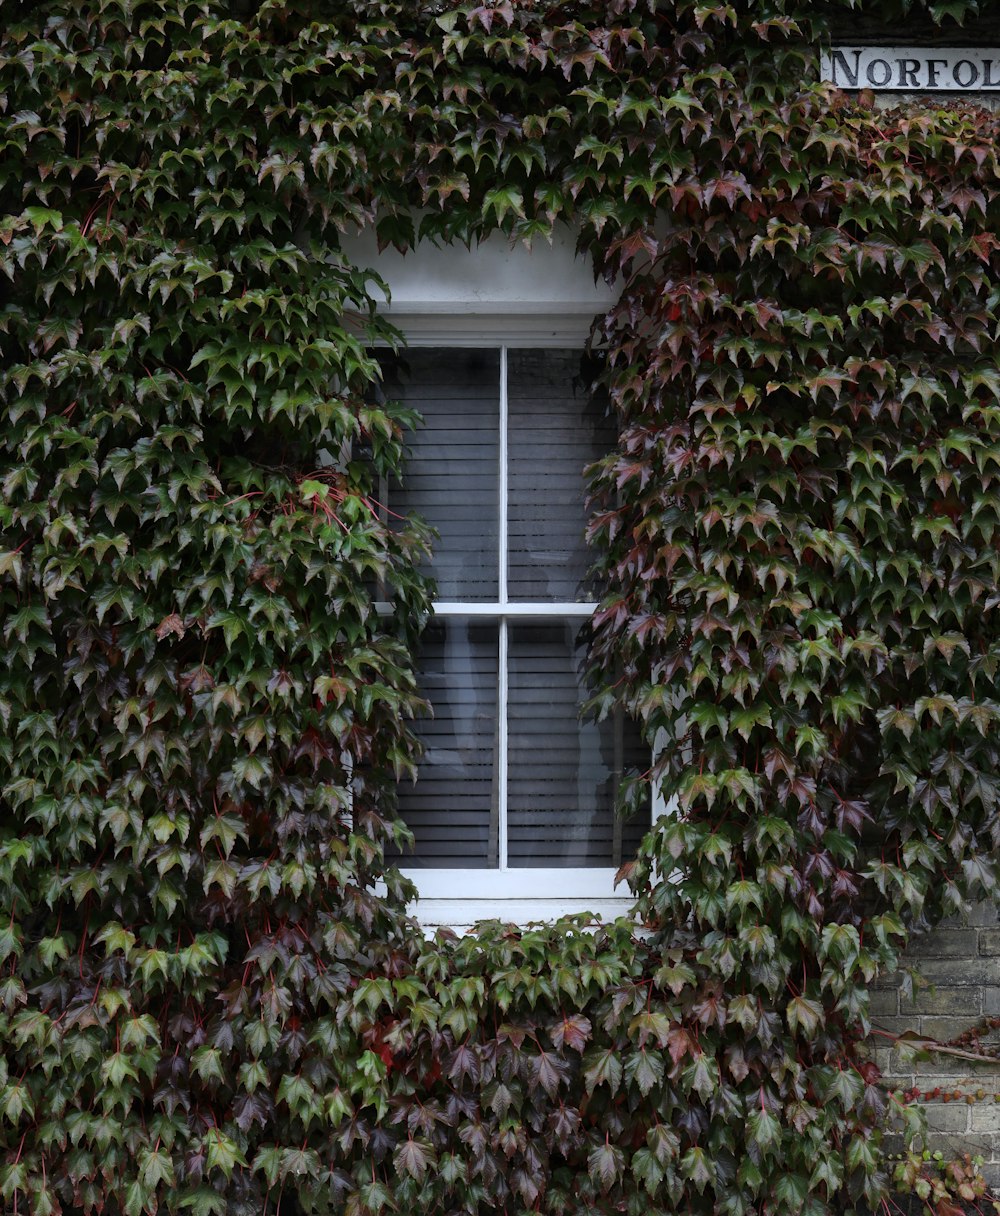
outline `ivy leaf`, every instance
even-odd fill
[[[624,1075],[629,1082],[636,1085],[643,1097],[647,1096],[652,1089],[662,1083],[664,1075],[664,1062],[660,1053],[643,1048],[628,1057],[624,1069]]]
[[[553,1054],[540,1051],[537,1056],[530,1059],[533,1083],[540,1086],[547,1093],[550,1098],[555,1098],[559,1090],[561,1083],[569,1076],[569,1068],[567,1063]]]
[[[226,1178],[230,1178],[237,1165],[246,1167],[247,1163],[244,1155],[232,1139],[217,1128],[207,1132],[204,1142],[206,1166],[207,1170],[219,1169]]]
[[[706,1187],[712,1183],[714,1176],[714,1168],[705,1150],[699,1147],[692,1147],[680,1158],[680,1166],[682,1174],[691,1181],[699,1194],[703,1193]]]
[[[606,1085],[612,1094],[618,1094],[623,1075],[623,1066],[614,1048],[588,1052],[583,1058],[583,1074],[588,1094],[592,1093],[599,1085]]]
[[[787,1004],[786,1015],[790,1031],[794,1034],[800,1034],[807,1039],[815,1038],[824,1022],[824,1012],[820,1003],[816,1001],[802,997],[795,997]]]
[[[407,1138],[398,1145],[393,1155],[393,1162],[397,1172],[409,1174],[413,1178],[419,1181],[423,1178],[427,1171],[436,1161],[436,1156],[430,1145],[426,1142]]]
[[[175,1186],[175,1175],[173,1161],[166,1152],[155,1149],[140,1155],[140,1183],[152,1192],[162,1183],[171,1186]]]
[[[181,1197],[179,1203],[180,1208],[191,1212],[193,1216],[225,1216],[226,1208],[226,1199],[217,1192],[206,1187],[200,1187],[192,1192]]]
[[[607,1193],[620,1177],[624,1169],[624,1153],[615,1145],[606,1142],[591,1149],[588,1155],[588,1171],[590,1176],[599,1187],[602,1192]]]
[[[650,1196],[654,1196],[664,1176],[664,1169],[656,1159],[655,1155],[647,1148],[640,1148],[633,1156],[631,1162],[631,1172],[643,1185]]]
[[[591,1036],[593,1027],[589,1019],[581,1014],[573,1014],[565,1017],[561,1020],[552,1024],[549,1028],[549,1034],[555,1047],[560,1050],[564,1045],[582,1053],[587,1042]]]
[[[781,1141],[781,1128],[777,1118],[761,1106],[748,1110],[747,1119],[748,1143],[764,1154],[770,1153]]]
[[[502,224],[507,215],[513,213],[523,219],[525,215],[523,197],[520,190],[512,186],[500,186],[486,191],[483,203],[483,213],[486,217],[491,210],[498,225]]]

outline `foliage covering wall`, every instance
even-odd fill
[[[866,984],[910,932],[995,886],[1000,369],[993,351],[1000,314],[996,122],[975,109],[878,114],[815,85],[814,50],[843,6],[796,3],[309,3],[19,3],[0,2],[2,450],[0,832],[0,1195],[11,1213],[468,1212],[820,1212],[879,1195],[885,1094],[855,1048],[866,1027]],[[629,874],[652,935],[638,940],[625,922],[594,933],[573,924],[427,944],[402,914],[405,887],[381,860],[395,823],[391,786],[414,761],[407,720],[419,708],[408,653],[430,594],[412,570],[429,537],[418,523],[388,532],[371,502],[373,476],[398,464],[408,416],[372,401],[368,343],[387,334],[363,277],[337,254],[338,231],[378,218],[382,239],[406,246],[419,205],[426,235],[465,240],[496,228],[536,241],[569,220],[601,269],[625,276],[622,303],[598,324],[622,440],[595,473],[592,541],[609,583],[593,653],[607,704],[622,702],[670,744],[633,794],[653,781],[682,803]],[[975,3],[875,8],[881,16],[975,17]],[[394,588],[396,615],[379,618],[370,591],[383,578]]]

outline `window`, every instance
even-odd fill
[[[587,577],[592,558],[586,548],[583,467],[613,447],[614,429],[600,400],[588,397],[578,350],[467,346],[415,349],[383,358],[384,393],[415,407],[425,420],[412,436],[403,478],[381,488],[381,498],[393,514],[419,513],[439,531],[432,569],[439,596],[419,657],[423,688],[435,717],[416,725],[426,747],[418,782],[400,790],[400,811],[417,838],[414,853],[398,859],[421,890],[420,917],[430,923],[465,923],[486,916],[527,920],[574,909],[616,913],[629,903],[627,893],[614,897],[613,872],[636,848],[649,822],[623,821],[614,814],[615,791],[624,770],[649,764],[638,731],[621,717],[600,723],[580,720],[587,633],[598,593]]]

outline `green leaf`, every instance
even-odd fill
[[[790,1000],[786,1009],[786,1013],[789,1029],[793,1035],[800,1035],[807,1039],[815,1038],[825,1021],[823,1006],[817,1001],[801,997],[795,997]]]
[[[191,1212],[193,1216],[225,1216],[227,1205],[226,1198],[217,1192],[206,1187],[200,1187],[192,1192],[184,1195],[179,1201],[180,1208]]]
[[[700,1147],[692,1147],[680,1158],[680,1168],[683,1175],[691,1181],[699,1194],[703,1193],[706,1187],[713,1182],[715,1172],[713,1163],[704,1149]]]
[[[664,1062],[660,1053],[643,1048],[629,1055],[624,1066],[624,1074],[627,1081],[638,1088],[643,1097],[647,1096],[654,1087],[662,1083],[664,1075]]]
[[[746,1120],[748,1140],[761,1154],[770,1154],[781,1141],[781,1126],[777,1119],[762,1106],[752,1108],[748,1111]]]
[[[623,1076],[623,1066],[614,1047],[602,1050],[587,1052],[583,1058],[583,1074],[588,1094],[593,1092],[598,1086],[606,1085],[613,1096],[617,1094],[620,1088]]]
[[[217,1128],[209,1131],[204,1138],[204,1146],[206,1158],[206,1168],[210,1171],[218,1168],[226,1178],[230,1178],[237,1165],[246,1166],[247,1162],[239,1147],[219,1129]]]
[[[175,1186],[175,1176],[173,1163],[170,1157],[166,1152],[156,1149],[140,1154],[139,1162],[140,1170],[139,1180],[142,1185],[150,1190],[154,1190],[162,1183],[171,1186]]]

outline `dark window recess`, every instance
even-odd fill
[[[421,515],[440,532],[429,571],[437,582],[439,606],[451,605],[427,628],[419,658],[422,691],[432,704],[434,718],[416,724],[425,749],[416,784],[400,786],[399,810],[415,835],[415,851],[398,860],[424,868],[616,867],[634,854],[648,824],[648,815],[622,822],[613,809],[622,775],[648,766],[650,755],[636,727],[621,716],[603,722],[581,721],[587,609],[573,609],[599,598],[588,578],[584,468],[612,448],[615,432],[603,400],[588,395],[579,353],[560,351],[500,351],[419,349],[383,358],[384,393],[416,409],[424,419],[407,441],[409,455],[401,478],[382,487],[389,513]],[[507,552],[500,552],[505,511]],[[483,603],[498,605],[468,616]]]

